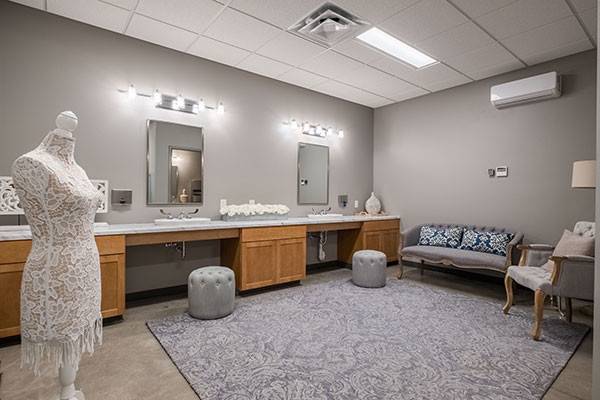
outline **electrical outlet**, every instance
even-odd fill
[[[357,209],[359,208],[359,202],[360,201],[356,200],[354,202],[354,208]]]
[[[253,205],[254,203],[255,205],[255,200],[254,199],[250,199],[249,202],[249,204]]]
[[[227,200],[225,199],[221,199],[220,202],[220,208],[226,207],[227,205]]]

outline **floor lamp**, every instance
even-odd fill
[[[575,161],[573,164],[572,181],[571,186],[572,188],[595,189],[596,187],[596,160],[582,160],[580,161]],[[593,316],[593,306],[585,306],[580,309],[582,313],[588,316]]]

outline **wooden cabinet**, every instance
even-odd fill
[[[21,332],[19,328],[20,320],[20,291],[22,274],[31,246],[31,240],[12,241],[0,242],[0,338],[17,335]],[[125,236],[97,236],[96,241],[100,255],[100,263],[102,290],[101,309],[104,318],[123,315],[125,307]]]
[[[252,228],[242,229],[239,239],[230,239],[222,241],[221,252],[222,262],[233,269],[236,275],[236,285],[239,290],[249,290],[287,282],[297,281],[305,278],[306,272],[306,226],[290,226],[286,227]]]
[[[388,262],[394,262],[398,261],[399,234],[400,224],[400,220],[383,220],[381,221],[370,221],[364,222],[359,230],[340,231],[338,235],[338,258],[342,261],[348,264],[352,264],[352,256],[356,251],[368,249],[381,251],[386,254]]]

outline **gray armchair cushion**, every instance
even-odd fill
[[[551,282],[552,269],[547,268],[546,263],[543,267],[525,266],[510,266],[507,271],[507,274],[517,283],[532,290],[541,289],[546,294],[551,295],[555,295]]]
[[[466,250],[428,246],[411,246],[403,248],[401,252],[402,256],[422,258],[432,262],[439,263],[443,260],[447,260],[451,261],[453,265],[461,267],[474,268],[491,268],[504,271],[506,263],[506,257],[497,255]]]

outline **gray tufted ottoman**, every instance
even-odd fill
[[[235,292],[235,279],[234,272],[229,268],[218,266],[212,266],[199,268],[191,272],[188,278],[188,288],[189,314],[193,317],[200,319],[215,319],[224,317],[232,313],[234,308]]]
[[[372,250],[362,250],[354,253],[352,260],[352,279],[354,284],[361,287],[374,288],[384,287],[386,283],[386,273],[387,259],[385,254],[381,252]]]

